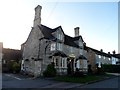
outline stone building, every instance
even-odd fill
[[[93,71],[96,67],[96,63],[97,64],[99,65],[97,66],[101,68],[101,65],[104,64],[108,64],[117,65],[115,64],[119,63],[119,58],[120,60],[119,54],[110,54],[110,52],[107,53],[103,52],[102,48],[100,51],[87,46],[84,46],[84,49],[87,53],[86,58],[87,56],[88,64],[89,66],[90,64]]]
[[[52,29],[48,27],[41,24],[41,10],[42,8],[39,4],[35,9],[35,14],[34,23],[30,33],[26,41],[21,45],[22,55],[22,66],[21,70],[30,74],[32,74],[35,76],[43,75],[42,74],[45,70],[47,66],[47,65],[53,62],[55,63],[55,67],[57,71],[57,74],[67,74],[67,69],[70,68],[71,68],[71,73],[73,73],[76,69],[77,68],[80,70],[84,71],[82,72],[87,72],[87,62],[86,55],[84,52],[84,43],[85,43],[81,35],[79,35],[79,27],[74,28],[75,36],[76,37],[71,37],[65,34],[61,26],[59,26],[56,28]]]

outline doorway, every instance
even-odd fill
[[[72,75],[74,72],[74,58],[68,58],[67,61],[67,73],[68,75]]]

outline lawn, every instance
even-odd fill
[[[54,79],[58,81],[68,82],[79,83],[86,83],[95,81],[99,80],[104,79],[107,77],[111,77],[111,75],[85,75],[87,76],[80,77],[66,76],[56,76]]]

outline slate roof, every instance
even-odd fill
[[[85,56],[81,55],[79,55],[76,60],[81,59],[87,60],[87,58]]]
[[[49,39],[51,39],[56,38],[51,34],[57,30],[53,29],[52,29],[43,25],[39,26],[39,27],[42,32],[44,36],[44,38]]]
[[[86,46],[83,48],[86,50],[91,50],[95,52],[96,54],[108,57],[110,57],[111,59],[111,55],[104,52],[99,51],[90,47]]]
[[[64,44],[75,47],[79,48],[79,46],[74,42],[74,38],[67,35],[65,35],[65,40]]]
[[[53,52],[52,56],[59,56],[64,57],[68,57],[64,52],[56,50],[56,51]]]
[[[112,56],[120,59],[120,54],[111,54]]]
[[[57,40],[57,38],[56,38],[51,34],[54,32],[59,28],[63,29],[62,28],[61,26],[60,26],[56,28],[52,29],[43,25],[39,26],[39,27],[42,32],[44,36],[44,38],[48,39],[52,39]],[[64,44],[78,48],[80,47],[73,41],[80,40],[78,39],[83,37],[81,36],[75,37],[71,37],[65,34],[64,33],[62,29],[62,31],[65,37],[64,39],[64,41],[65,39]],[[83,39],[82,40],[83,42]]]

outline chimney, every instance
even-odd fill
[[[107,53],[110,54],[110,52]]]
[[[99,50],[102,52],[103,52],[103,49]]]
[[[114,49],[113,54],[116,54],[115,50]]]
[[[75,27],[77,28],[74,28],[75,37],[79,36],[79,27]]]
[[[32,26],[36,27],[36,26],[41,24],[41,10],[42,8],[39,4],[35,9],[35,14],[34,21],[34,25]]]

